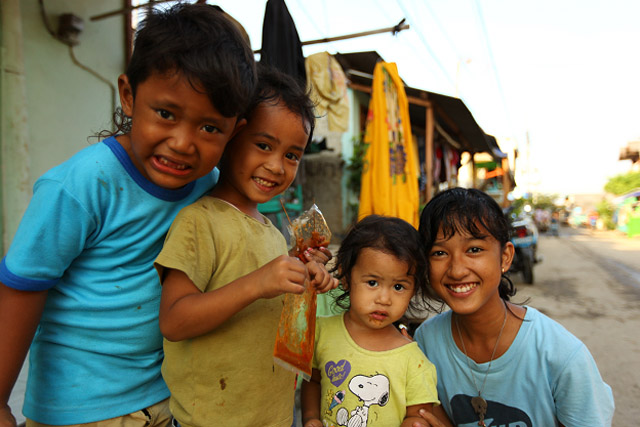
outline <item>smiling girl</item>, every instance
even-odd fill
[[[513,260],[514,246],[509,242],[510,224],[497,203],[487,194],[475,189],[454,188],[440,193],[429,202],[421,214],[419,231],[423,239],[428,259],[430,285],[441,301],[452,309],[424,322],[416,331],[415,338],[421,348],[438,369],[438,392],[445,410],[455,425],[556,426],[610,426],[614,407],[611,389],[602,379],[593,358],[584,344],[559,324],[531,307],[512,304],[509,300],[515,293],[515,287],[505,274]]]

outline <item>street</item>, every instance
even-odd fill
[[[519,273],[512,277],[519,291],[512,301],[519,302],[529,298],[528,305],[535,307],[560,323],[585,343],[594,357],[605,381],[612,387],[616,406],[613,425],[618,427],[636,425],[640,415],[638,400],[640,393],[640,283],[640,238],[631,239],[616,232],[603,232],[560,227],[560,238],[541,234],[537,252],[545,259],[534,267],[535,281],[533,285],[524,284]]]

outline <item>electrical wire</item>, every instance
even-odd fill
[[[426,39],[424,35],[420,30],[418,25],[416,25],[407,9],[403,3],[403,0],[397,0],[397,2],[400,7],[405,15],[406,18],[410,20],[417,36],[421,43],[426,49],[429,54],[451,86],[455,88],[455,82],[451,78],[449,74],[438,57],[430,46]]]
[[[44,5],[43,0],[39,0],[39,4],[41,15],[42,20],[46,29],[52,37],[58,39],[57,35],[56,35],[51,26],[46,15],[45,9]]]
[[[459,51],[457,47],[450,37],[448,32],[443,26],[441,21],[428,2],[416,2],[415,5],[424,7],[428,13],[432,18],[440,32],[450,46],[456,57],[460,59],[462,56]],[[422,16],[419,13],[418,16]]]
[[[116,98],[117,90],[114,84],[108,79],[104,77],[89,67],[83,64],[79,61],[75,55],[74,48],[72,45],[69,45],[69,52],[73,63],[80,68],[86,71],[95,77],[108,85],[111,91],[111,111],[115,111],[116,105]]]
[[[509,127],[513,126],[512,125],[511,119],[504,94],[503,88],[496,64],[485,21],[479,0],[472,0],[475,5],[479,24],[485,44],[490,63],[493,71],[493,73],[500,97],[504,113]]]
[[[68,46],[71,59],[74,64],[85,71],[89,72],[92,75],[108,85],[111,91],[111,110],[114,111],[116,104],[116,95],[117,91],[115,85],[109,80],[101,75],[96,71],[85,65],[80,62],[75,55],[73,44],[59,37],[53,30],[47,16],[43,0],[39,0],[39,4],[41,15],[45,28],[53,38]]]
[[[296,4],[299,10],[301,10],[308,20],[316,30],[320,36],[325,35],[326,38],[326,33],[321,30],[317,24],[315,19],[311,16],[304,5],[303,1],[296,0]],[[329,46],[331,46],[331,43],[329,43]]]

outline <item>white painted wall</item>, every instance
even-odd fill
[[[26,113],[26,149],[22,153],[8,149],[18,142],[6,123],[7,115],[13,114],[10,107],[20,102],[8,87],[12,80],[3,77],[1,85],[3,124],[0,128],[0,143],[3,147],[2,169],[18,164],[21,170],[27,169],[28,185],[20,187],[8,177],[2,180],[2,227],[4,234],[0,247],[5,253],[13,236],[18,219],[26,206],[15,206],[29,201],[33,182],[47,170],[64,161],[81,149],[98,140],[87,138],[102,129],[110,129],[112,110],[112,87],[75,64],[71,57],[69,47],[51,36],[44,25],[38,0],[3,0],[0,9],[4,19],[20,19],[22,33],[2,31],[3,60],[8,50],[21,49]],[[124,33],[124,16],[120,15],[93,22],[89,17],[121,8],[122,0],[43,0],[46,15],[54,31],[58,29],[58,16],[70,12],[84,20],[84,28],[79,37],[80,43],[73,48],[77,60],[107,79],[115,89],[118,75],[124,71],[125,64]],[[20,15],[8,17],[8,13]]]

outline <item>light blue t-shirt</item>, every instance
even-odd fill
[[[614,409],[612,390],[602,379],[593,358],[584,344],[562,326],[532,307],[527,307],[525,318],[516,337],[506,353],[493,361],[482,394],[488,405],[485,421],[487,426],[529,427],[534,426],[557,426],[558,421],[566,426],[611,426]],[[423,323],[415,333],[415,339],[421,348],[436,367],[438,379],[437,385],[439,398],[455,426],[478,426],[478,418],[470,403],[472,397],[477,396],[478,391],[472,379],[466,356],[456,345],[452,335],[451,321],[452,311],[447,311]],[[468,359],[479,388],[483,382],[489,363],[478,364]]]
[[[137,411],[167,398],[169,394],[160,372],[163,355],[158,320],[161,287],[153,263],[161,248],[167,231],[179,210],[197,200],[213,186],[218,176],[218,170],[180,189],[170,190],[157,186],[142,176],[116,138],[110,138],[82,150],[64,163],[46,172],[34,185],[34,193],[7,254],[0,264],[0,282],[19,291],[49,290],[43,315],[30,350],[28,381],[23,412],[26,417],[45,424],[75,424],[107,419]]]

